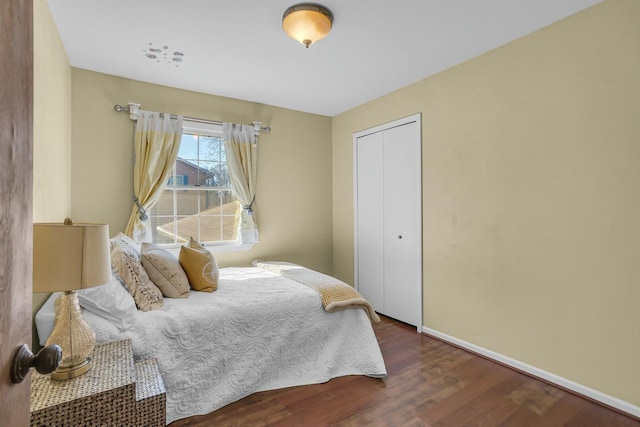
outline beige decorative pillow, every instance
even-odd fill
[[[116,274],[120,276],[139,309],[143,311],[148,311],[160,308],[163,302],[161,292],[150,279],[142,265],[140,259],[135,243],[127,236],[122,233],[120,233],[110,240],[111,246],[111,256],[112,268]]]
[[[191,237],[188,245],[182,245],[179,255],[179,261],[188,277],[191,288],[197,291],[212,292],[217,290],[219,274],[218,266],[212,253],[202,246],[201,244]]]
[[[149,243],[142,243],[140,254],[142,265],[152,281],[160,290],[165,297],[172,298],[187,298],[190,291],[190,287],[188,278],[176,257],[166,250]]]

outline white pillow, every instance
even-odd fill
[[[35,323],[40,345],[44,347],[46,342],[52,331],[55,323],[55,310],[54,305],[55,301],[63,292],[53,292],[40,309],[38,311],[35,316]]]
[[[78,299],[81,307],[106,319],[121,331],[129,329],[135,322],[137,314],[137,309],[133,298],[114,273],[111,282],[104,285],[85,289],[78,290]]]

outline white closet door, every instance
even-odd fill
[[[421,218],[421,178],[419,162],[420,156],[420,145],[416,138],[416,123],[412,122],[383,131],[384,144],[383,183],[384,205],[383,209],[384,227],[383,248],[384,270],[383,274],[384,288],[384,314],[413,325],[420,325],[419,312],[416,307],[416,302],[420,300],[421,272],[421,259],[419,259],[421,242],[420,228]]]
[[[355,284],[360,292],[378,312],[416,326],[420,331],[422,322],[422,215],[420,115],[416,115],[354,134],[355,254]]]
[[[373,306],[376,311],[384,312],[383,275],[383,181],[383,134],[379,132],[361,137],[356,140],[357,160],[357,227],[356,231],[357,241],[357,264],[358,290]]]

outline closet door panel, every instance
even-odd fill
[[[357,223],[357,244],[358,290],[373,306],[376,311],[383,311],[383,223],[383,143],[382,132],[361,137],[357,139]]]
[[[383,170],[384,180],[383,184],[384,202],[383,214],[384,222],[383,254],[384,264],[383,278],[384,284],[384,313],[394,318],[416,326],[420,324],[418,312],[414,307],[420,297],[419,293],[421,272],[419,255],[421,242],[420,227],[420,182],[421,178],[419,165],[420,149],[415,137],[418,125],[414,122],[384,130],[384,157]]]

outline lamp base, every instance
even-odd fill
[[[90,370],[92,366],[90,357],[76,365],[67,367],[60,367],[51,373],[51,379],[56,381],[61,380],[66,380],[74,378],[80,376],[84,374]]]
[[[58,344],[62,351],[62,360],[58,368],[51,375],[51,380],[67,380],[82,375],[91,369],[91,360],[89,356],[95,345],[95,334],[83,317],[75,291],[67,291],[58,298],[55,302],[56,315],[54,328],[45,345]]]

